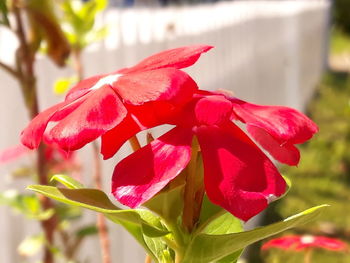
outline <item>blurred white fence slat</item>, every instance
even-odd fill
[[[109,25],[110,35],[102,42],[92,45],[84,55],[83,59],[87,76],[110,71],[129,66],[151,54],[169,48],[198,43],[214,45],[215,49],[204,55],[195,66],[187,70],[204,90],[227,89],[233,91],[240,98],[262,104],[279,104],[292,106],[302,110],[312,94],[315,86],[321,75],[325,65],[328,32],[329,1],[310,0],[306,1],[242,1],[224,2],[186,7],[117,9],[109,9],[98,22]],[[17,83],[0,70],[1,90],[0,102],[1,122],[0,150],[18,143],[19,133],[27,121],[27,115],[22,103]],[[38,231],[35,222],[23,220],[21,216],[14,215],[6,208],[0,207],[1,213],[0,222],[1,228],[0,245],[2,252],[0,262],[13,263],[22,262],[16,253],[16,246],[26,234]],[[52,94],[52,86],[57,76],[70,76],[71,71],[66,69],[58,69],[47,59],[39,59],[36,65],[36,71],[39,76],[38,82],[42,109],[60,100]],[[113,241],[112,245],[113,263],[137,262],[143,262],[144,255],[141,249],[124,231],[114,226],[111,232]],[[14,59],[10,56],[16,44],[6,31],[0,28],[0,59],[9,63]],[[81,252],[83,262],[100,262],[98,240],[89,240]],[[0,167],[0,191],[10,188],[16,188],[22,191],[31,182],[25,181],[12,182],[6,174],[10,166]],[[129,149],[125,146],[122,153],[112,160],[105,162],[105,191],[109,191],[110,179],[115,162],[128,153]],[[90,221],[96,216],[90,212],[84,221]],[[90,156],[87,149],[83,156]],[[86,177],[90,176],[86,167]],[[85,157],[84,162],[90,162]]]

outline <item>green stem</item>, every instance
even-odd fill
[[[163,239],[172,250],[174,250],[175,254],[175,262],[177,263],[182,261],[178,261],[183,258],[183,252],[186,245],[185,242],[184,238],[184,234],[181,230],[177,224],[169,222],[165,222],[165,224],[167,228],[172,234],[173,240],[167,238]]]
[[[199,150],[199,146],[198,142],[195,137],[192,144],[192,151],[191,160],[187,168],[188,173],[186,179],[184,194],[184,199],[183,218],[183,225],[189,234],[192,232],[199,219],[202,202],[204,194],[203,172],[201,168],[202,168],[202,161],[201,156]]]

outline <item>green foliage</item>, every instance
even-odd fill
[[[73,189],[80,189],[84,187],[84,185],[79,182],[71,177],[63,174],[57,174],[52,176],[50,182],[55,181],[59,182],[68,188]]]
[[[309,209],[296,215],[290,217],[280,222],[248,231],[236,233],[219,235],[210,235],[202,233],[195,236],[187,247],[185,256],[183,262],[199,263],[204,262],[214,262],[233,253],[237,253],[252,243],[294,227],[311,222],[317,217],[325,206],[324,205]],[[222,227],[223,231],[227,231],[227,227],[223,222]]]
[[[235,262],[240,255],[245,246],[262,239],[298,225],[306,223],[314,219],[319,214],[321,206],[310,209],[287,219],[281,222],[246,232],[243,232],[241,221],[230,214],[217,207],[213,204],[209,205],[208,200],[204,200],[203,210],[207,209],[211,212],[204,211],[202,217],[202,222],[192,234],[184,233],[175,222],[163,220],[159,217],[147,210],[142,209],[126,210],[122,210],[115,206],[102,191],[92,189],[80,188],[80,185],[72,179],[67,184],[67,178],[60,176],[56,176],[55,180],[62,182],[69,187],[78,187],[74,189],[60,188],[48,186],[42,186],[38,185],[28,187],[30,189],[67,204],[87,208],[102,213],[109,219],[115,223],[119,224],[126,228],[146,250],[156,262],[172,262],[174,253],[173,249],[177,252],[181,249],[181,253],[184,257],[181,262],[209,262],[214,261],[223,263],[226,262]],[[155,202],[147,204],[151,207],[156,208],[156,204],[162,205],[155,210],[165,218],[171,215],[178,215],[178,213],[170,212],[171,208],[163,209],[167,201],[173,202],[173,195],[179,191],[179,187],[175,187],[170,190],[159,195]],[[177,242],[181,239],[182,244],[179,249]],[[178,207],[174,207],[174,211],[178,211]],[[213,212],[215,216],[207,216]],[[168,193],[169,197],[165,197]]]
[[[1,24],[4,25],[9,26],[8,12],[7,3],[6,5],[6,0],[0,0],[0,26]]]
[[[159,193],[154,197],[144,204],[145,207],[149,209],[163,218],[167,221],[173,221],[176,223],[179,216],[181,215],[183,207],[183,199],[179,198],[183,193],[183,189],[184,185],[180,185],[171,189],[167,189]]]
[[[17,212],[22,214],[28,218],[28,219],[45,220],[49,218],[53,215],[54,211],[52,209],[44,210],[42,209],[41,204],[37,196],[32,194],[25,194],[19,193],[14,190],[8,190],[0,194],[0,204],[9,206]]]
[[[65,32],[66,36],[73,47],[77,50],[82,50],[88,45],[101,39],[106,36],[107,32],[107,27],[101,27],[94,30],[95,20],[96,14],[97,14],[105,9],[107,5],[107,0],[93,0],[87,1],[73,0],[63,0],[61,7],[63,11],[63,25]]]
[[[331,53],[334,55],[346,54],[350,54],[350,36],[344,33],[343,31],[336,27],[333,27],[331,31],[331,41],[330,45],[331,49]]]

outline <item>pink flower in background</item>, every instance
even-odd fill
[[[275,166],[259,148],[233,121],[240,121],[247,124],[247,129],[254,139],[264,147],[273,157],[282,162],[294,165],[299,162],[299,153],[294,144],[306,141],[317,131],[317,126],[303,114],[290,108],[277,106],[261,106],[248,103],[221,93],[199,91],[194,97],[170,123],[177,126],[173,129],[121,161],[115,168],[112,180],[112,193],[122,203],[133,208],[138,206],[151,198],[180,173],[189,163],[191,156],[191,146],[193,137],[197,135],[204,164],[204,182],[207,195],[212,202],[224,208],[240,219],[247,220],[265,209],[269,202],[282,195],[286,189],[286,183]]]
[[[145,120],[144,116],[136,116],[140,112],[161,112],[165,114],[170,113],[173,108],[186,102],[191,99],[193,93],[198,87],[188,74],[178,69],[190,66],[196,62],[202,53],[212,48],[211,46],[197,45],[167,50],[145,59],[135,66],[130,68],[126,68],[109,74],[95,76],[82,81],[70,90],[64,101],[49,108],[36,116],[24,130],[21,139],[23,144],[32,149],[37,148],[41,141],[45,131],[49,139],[56,143],[59,147],[68,151],[78,149],[119,125],[124,125],[123,120],[128,124],[133,122],[134,126],[131,132],[137,132],[142,129],[153,127],[160,124],[160,120],[154,117]],[[129,134],[119,134],[120,138],[127,140]],[[114,151],[114,148],[109,150]]]
[[[75,154],[73,153],[68,153],[59,148],[57,144],[52,143],[48,143],[45,138],[45,149],[44,153],[45,155],[46,165],[49,165],[50,171],[52,173],[60,173],[69,171],[71,173],[80,171],[80,165]],[[5,149],[0,152],[0,164],[3,164],[15,161],[21,158],[34,153],[36,151],[31,150],[24,146],[20,144],[20,145],[13,146]]]
[[[0,152],[0,164],[2,164],[14,161],[23,156],[31,152],[28,148],[20,144],[18,145],[9,147],[5,149]]]
[[[299,251],[307,249],[319,248],[334,251],[345,251],[349,248],[346,243],[338,239],[321,236],[304,235],[302,236],[292,235],[290,236],[286,236],[278,238],[272,239],[264,244],[261,249],[263,250],[267,250],[272,248],[276,248],[284,250],[290,250]]]

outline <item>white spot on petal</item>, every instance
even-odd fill
[[[306,244],[310,244],[314,242],[315,241],[315,237],[311,235],[305,235],[301,237],[301,240],[300,238],[301,243]]]
[[[105,85],[111,85],[118,80],[119,77],[123,75],[121,74],[116,74],[112,75],[109,75],[100,79],[95,85],[90,88],[90,90],[96,90],[100,88]]]

